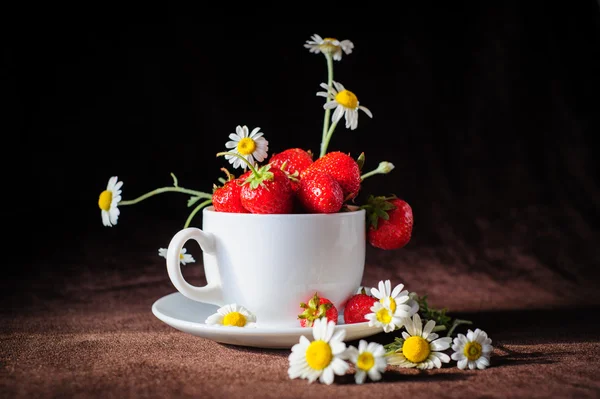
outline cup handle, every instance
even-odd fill
[[[168,274],[171,281],[177,290],[185,296],[196,301],[218,305],[222,305],[223,303],[220,277],[218,271],[211,273],[206,273],[206,265],[205,272],[207,280],[207,285],[200,287],[189,284],[184,278],[181,271],[180,262],[180,253],[184,245],[188,240],[193,239],[198,243],[205,254],[215,255],[215,238],[213,234],[205,232],[198,228],[190,227],[182,230],[175,234],[171,240],[167,252],[166,261]]]

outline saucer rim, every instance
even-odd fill
[[[273,326],[275,327],[246,327],[242,328],[233,326],[210,325],[200,322],[193,322],[176,318],[166,315],[158,310],[158,305],[160,301],[165,300],[169,297],[174,296],[184,296],[177,291],[170,294],[165,295],[157,299],[152,305],[152,313],[160,320],[171,326],[175,324],[192,328],[201,328],[215,333],[222,332],[233,335],[250,335],[254,334],[267,335],[279,335],[288,333],[295,335],[301,334],[305,332],[311,333],[311,329],[306,327],[299,326],[295,327]],[[368,326],[368,322],[362,322],[358,323],[336,323],[336,329],[352,330],[356,330],[368,328],[373,330],[374,333],[383,332],[383,327]],[[198,303],[206,305],[217,306],[205,302],[197,301]]]

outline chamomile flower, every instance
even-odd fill
[[[111,227],[117,224],[118,217],[120,212],[117,206],[121,199],[121,188],[124,182],[118,181],[117,176],[114,176],[109,179],[106,190],[101,193],[99,197],[98,204],[101,211],[101,215],[104,226]]]
[[[224,326],[241,327],[255,327],[256,319],[255,315],[243,306],[235,304],[231,304],[220,307],[217,311],[217,313],[213,314],[206,319],[205,324],[210,325]]]
[[[181,265],[185,265],[188,263],[193,263],[196,261],[195,260],[191,254],[190,254],[185,253],[187,252],[186,248],[182,248],[179,257]],[[166,258],[167,254],[167,249],[165,248],[159,248],[159,256]]]
[[[374,342],[368,343],[364,340],[360,340],[358,348],[351,346],[347,349],[346,353],[347,359],[354,364],[356,369],[355,374],[355,382],[358,384],[362,384],[365,380],[367,376],[373,381],[377,381],[381,379],[383,371],[385,372],[387,365],[387,360],[385,356],[386,351],[383,345]]]
[[[319,86],[326,90],[325,92],[316,92],[317,96],[322,96],[329,100],[322,106],[326,109],[335,109],[332,116],[332,122],[337,123],[344,116],[346,123],[346,128],[350,128],[352,130],[356,129],[358,125],[358,111],[359,109],[366,113],[369,117],[373,118],[371,111],[365,107],[360,105],[357,96],[352,92],[345,89],[343,85],[333,80],[333,86],[331,87],[324,83]]]
[[[368,325],[372,327],[382,327],[385,333],[391,332],[398,328],[402,328],[404,320],[406,320],[405,315],[412,311],[411,307],[407,305],[397,305],[394,313],[392,312],[390,298],[386,297],[383,302],[375,302],[373,306],[370,309],[372,313],[365,314],[365,318],[369,321]]]
[[[453,342],[452,349],[454,352],[450,357],[457,362],[458,369],[464,369],[468,366],[469,369],[484,369],[490,365],[490,357],[493,350],[492,341],[488,336],[486,332],[478,328],[474,332],[469,329],[466,336],[459,333]]]
[[[225,144],[228,151],[236,153],[244,157],[250,164],[254,165],[258,162],[262,162],[267,157],[268,147],[268,141],[262,136],[265,135],[261,132],[259,127],[254,128],[250,133],[247,126],[238,126],[236,128],[236,132],[229,135],[230,140]],[[225,155],[225,158],[232,164],[234,168],[242,167],[242,169],[246,169],[248,165],[239,158],[239,157],[231,155]]]
[[[332,321],[322,318],[315,320],[312,328],[312,332],[314,340],[312,342],[302,334],[300,341],[291,348],[291,353],[288,358],[289,362],[288,376],[292,379],[299,378],[306,379],[311,383],[318,379],[320,382],[328,385],[333,383],[334,375],[344,375],[350,366],[344,359],[346,349],[346,345],[343,341],[345,337],[345,330],[340,330],[334,334],[336,324]]]
[[[311,40],[307,40],[303,47],[310,49],[308,50],[312,53],[322,53],[326,55],[332,55],[333,60],[340,61],[342,58],[342,52],[349,54],[353,52],[354,44],[349,40],[344,40],[340,41],[334,38],[323,38],[315,33],[311,38]]]
[[[401,351],[400,349],[388,357],[388,364],[408,368],[429,369],[442,367],[442,363],[448,363],[451,359],[446,353],[440,352],[449,348],[452,341],[452,337],[446,337],[438,338],[438,334],[431,332],[435,326],[435,321],[429,320],[423,328],[419,313],[413,315],[413,319],[406,319],[404,323],[406,331],[402,333],[404,340]]]
[[[403,284],[396,285],[392,291],[390,280],[386,280],[378,282],[378,288],[371,288],[371,295],[383,302],[385,298],[390,298],[390,310],[394,313],[398,305],[408,305],[412,309],[407,311],[408,313],[401,316],[402,317],[411,317],[419,308],[412,306],[413,300],[410,299],[408,290],[403,290],[404,286]]]

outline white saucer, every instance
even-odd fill
[[[261,327],[249,328],[214,326],[204,324],[204,320],[210,315],[216,312],[218,306],[194,301],[184,296],[178,291],[158,299],[152,306],[152,312],[159,319],[174,328],[190,334],[225,344],[263,348],[290,348],[299,341],[300,336],[304,335],[312,341],[312,329],[304,327],[276,328]],[[343,315],[341,315],[335,330],[342,329],[346,331],[345,341],[347,342],[374,335],[384,331],[379,327],[369,327],[368,322],[349,324],[344,324]]]

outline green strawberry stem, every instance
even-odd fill
[[[330,88],[331,90],[333,79],[333,62],[332,55],[326,52],[324,54],[327,62],[328,80],[328,93]],[[331,109],[325,109],[322,135],[321,148],[323,148],[323,144],[327,136],[329,130],[329,126]],[[328,99],[326,96],[325,103]]]
[[[321,148],[320,157],[322,157],[327,153],[327,149],[331,138],[336,127],[338,122],[333,122],[329,128],[329,129],[322,143]]]
[[[199,199],[203,198],[208,199],[212,199],[212,194],[180,187],[179,188],[177,179],[173,173],[170,173],[174,181],[173,187],[164,187],[153,190],[139,197],[132,200],[123,200],[118,203],[119,206],[133,205],[161,193],[170,192],[177,192],[191,195],[194,197],[189,200],[188,205],[191,201],[195,202]]]
[[[231,152],[221,152],[216,154],[216,156],[220,156],[229,155],[235,156],[239,158],[244,162],[245,162],[250,169],[257,178],[261,176],[258,172],[250,162],[244,157],[237,153]]]
[[[243,160],[249,167],[253,173],[245,180],[243,184],[249,183],[251,188],[255,189],[260,186],[264,186],[264,180],[273,180],[274,178],[273,172],[269,172],[271,165],[267,164],[261,167],[257,170],[249,161],[242,156],[236,153],[228,152],[222,152],[217,154],[217,156],[226,155],[232,155],[237,157]]]
[[[377,174],[386,174],[388,173],[396,167],[391,163],[386,161],[384,161],[379,164],[377,168],[373,170],[362,175],[361,176],[361,181],[365,180],[367,178]]]
[[[189,227],[191,222],[194,217],[200,210],[209,205],[212,203],[212,200],[208,200],[199,204],[190,214],[187,219],[183,228],[185,229],[185,228]]]

